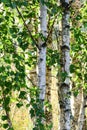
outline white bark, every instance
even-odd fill
[[[39,55],[38,60],[38,85],[40,89],[40,97],[39,98],[44,101],[45,97],[46,87],[46,45],[44,45],[44,40],[43,42],[41,38],[40,43]],[[47,18],[46,20],[47,13],[47,9],[45,5],[42,5],[42,3],[40,3],[40,30],[44,38],[45,37],[46,39],[47,33]]]
[[[84,94],[84,92],[82,92],[82,98],[80,110],[79,115],[78,121],[78,125],[76,130],[82,130],[83,129],[83,125],[85,120],[84,121],[85,115],[85,108],[86,102]]]
[[[70,12],[68,7],[66,5],[65,7],[65,3],[67,5],[69,4],[69,0],[60,0],[61,4],[63,8],[62,21],[62,44],[61,48],[62,58],[62,73],[67,73],[67,75],[64,81],[62,81],[62,82],[59,89],[59,95],[60,111],[60,126],[59,130],[71,130],[71,112],[70,97],[70,77],[69,79],[70,71],[69,72],[70,64],[70,27],[69,22]]]

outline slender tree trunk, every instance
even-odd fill
[[[70,97],[70,80],[69,76],[70,70],[69,72],[70,62],[70,27],[69,22],[70,12],[68,7],[69,3],[69,0],[60,0],[62,7],[63,10],[62,15],[62,42],[61,51],[62,55],[61,62],[62,71],[61,74],[62,74],[61,78],[61,82],[59,88],[59,96],[60,112],[60,124],[59,128],[60,126],[59,130],[71,130],[71,112]]]
[[[85,108],[86,102],[84,92],[82,90],[82,98],[80,110],[79,115],[78,121],[78,125],[76,130],[82,130],[83,129],[83,125],[85,120]]]
[[[47,70],[46,75],[46,100],[49,104],[50,105],[46,107],[45,110],[46,120],[46,124],[49,125],[52,123],[52,112],[51,99],[51,89],[52,81],[51,72],[51,68],[49,67],[47,67],[47,68],[46,72]]]
[[[46,69],[46,97],[45,98],[46,100],[49,104],[49,106],[45,107],[46,123],[47,125],[51,125],[52,123],[52,109],[51,98],[52,94],[51,96],[52,82],[52,75],[51,77],[52,73],[52,68],[49,66],[47,66]],[[48,48],[52,49],[52,32],[54,31],[51,31],[49,36],[47,44],[48,46]],[[49,17],[48,24],[48,31],[50,31],[50,22],[49,24],[50,19]],[[51,28],[51,30],[52,30],[52,29]]]
[[[75,88],[75,84],[76,83],[72,82],[72,87],[73,91],[71,97],[71,103],[74,103],[70,105],[72,106],[70,107],[73,107],[72,112],[73,117],[72,128],[73,130],[77,130],[76,129],[78,126],[78,120],[81,106],[82,102],[81,104],[82,100],[82,89],[81,87],[79,91],[78,89],[79,92],[77,96],[74,95],[74,91],[76,91]],[[74,79],[74,74],[73,77]]]
[[[46,47],[45,40],[42,40],[42,38],[40,38],[40,42],[39,47],[40,45],[38,60],[38,85],[40,89],[40,93],[39,97],[42,102],[43,102],[45,98],[46,88]],[[46,20],[47,14],[47,9],[45,5],[42,5],[41,1],[40,3],[40,29],[43,39],[46,38],[47,34],[47,18]]]

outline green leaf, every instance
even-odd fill
[[[78,93],[79,94],[78,90],[76,90],[73,92],[75,97],[77,97]]]
[[[42,4],[43,6],[45,4],[45,0],[40,0],[40,1]]]
[[[32,119],[35,115],[34,109],[31,108],[30,112],[31,116]]]
[[[20,102],[16,104],[18,108],[22,107],[24,105],[22,104],[24,103]]]
[[[84,28],[87,28],[87,21],[85,21],[84,23],[83,21]]]
[[[0,49],[3,49],[3,44],[0,44]]]
[[[62,80],[65,81],[66,77],[68,76],[67,72],[62,72],[61,75]]]
[[[9,118],[5,115],[4,115],[0,118],[4,121],[8,119]]]
[[[19,95],[19,98],[24,99],[26,99],[26,92],[25,91],[21,91]]]
[[[49,130],[51,130],[53,128],[53,124],[51,122],[48,126]]]
[[[5,99],[3,105],[5,109],[8,109],[8,106],[10,102],[10,97],[8,96],[9,97],[5,97]]]
[[[74,73],[76,69],[76,66],[73,64],[71,64],[70,67],[70,73]]]
[[[0,69],[0,73],[5,71],[5,67],[3,66],[1,66]]]
[[[82,16],[81,15],[77,15],[76,18],[76,20],[81,20],[82,18]]]
[[[11,7],[11,0],[1,0],[1,2],[5,3],[7,6]]]
[[[5,129],[9,127],[9,125],[7,124],[3,124],[3,128],[5,128]]]
[[[29,108],[30,106],[30,104],[27,104],[26,107]]]
[[[1,0],[1,2],[6,3],[10,0]]]
[[[9,128],[6,130],[15,130],[13,128]]]
[[[84,79],[86,83],[87,81],[87,74],[84,74]]]

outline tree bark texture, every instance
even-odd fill
[[[78,126],[78,121],[80,110],[81,105],[82,101],[82,89],[81,87],[77,96],[76,97],[72,91],[71,100],[71,107],[73,107],[73,108],[72,112],[73,110],[72,115],[73,115],[72,128],[73,130],[77,130],[76,129]],[[75,84],[76,83],[72,82],[72,87],[75,92]],[[73,101],[73,105],[72,103]],[[72,100],[72,98],[73,98],[73,99]]]
[[[44,101],[45,97],[46,89],[46,48],[45,41],[40,38],[40,42],[39,47],[40,45],[39,49],[40,47],[39,51],[38,62],[38,85],[40,89],[40,97],[39,95],[40,100]],[[45,5],[42,5],[42,3],[40,3],[40,30],[43,38],[46,38],[47,34],[47,18],[46,20],[47,14],[47,9]]]
[[[49,67],[47,67],[46,72],[47,70],[46,75],[46,101],[49,103],[50,107],[47,106],[45,109],[46,121],[46,123],[47,125],[52,123],[52,110],[51,106],[52,108],[51,103],[51,95],[52,97],[51,92],[52,79],[51,74],[51,68]]]
[[[82,97],[80,109],[79,114],[78,121],[78,125],[76,130],[82,130],[83,128],[83,127],[85,120],[85,108],[86,102],[84,92],[82,90]]]
[[[52,124],[52,105],[51,100],[52,94],[51,96],[52,82],[52,75],[51,77],[52,73],[52,68],[49,66],[47,66],[46,69],[46,97],[45,98],[47,102],[48,102],[50,107],[46,106],[45,108],[46,122],[47,126],[48,125]],[[49,36],[47,44],[48,46],[48,48],[52,49],[52,31]],[[50,26],[48,21],[48,30],[50,30]]]
[[[60,2],[62,6],[63,11],[62,14],[62,42],[61,51],[62,55],[61,60],[61,74],[62,74],[61,78],[61,82],[59,88],[59,96],[60,112],[60,121],[59,130],[71,130],[71,112],[70,97],[70,80],[69,76],[70,70],[69,72],[70,64],[70,23],[69,25],[70,12],[68,7],[69,3],[69,0],[60,0]]]

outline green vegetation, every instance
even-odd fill
[[[52,69],[54,69],[57,71],[55,77],[60,78],[64,81],[69,76],[73,85],[71,92],[73,92],[75,97],[77,97],[80,91],[83,90],[86,99],[87,96],[87,2],[80,2],[81,5],[78,5],[78,1],[71,3],[70,8],[71,17],[70,18],[70,32],[71,36],[70,41],[70,45],[71,49],[70,50],[71,59],[70,72],[70,76],[65,73],[61,72],[61,44],[61,27],[60,25],[62,17],[62,13],[64,10],[60,4],[55,0],[51,0],[47,1],[43,0],[28,0],[0,0],[0,115],[1,119],[0,120],[0,124],[1,130],[5,129],[8,130],[31,130],[29,129],[38,130],[51,130],[53,126],[53,123],[49,124],[46,124],[46,116],[44,110],[47,106],[48,111],[52,109],[51,104],[47,101],[42,102],[39,98],[40,90],[36,84],[30,77],[30,74],[27,74],[27,70],[30,73],[38,64],[38,52],[40,48],[39,43],[40,40],[44,41],[44,42],[47,47],[46,61],[46,65]],[[39,16],[40,10],[40,2],[47,7],[47,37],[44,37],[40,31],[39,32],[40,24]],[[17,119],[13,117],[16,116],[24,114],[22,122],[18,121],[21,120],[21,116]],[[24,128],[16,128],[24,124]],[[52,38],[52,43],[50,46],[50,38]],[[37,78],[37,76],[33,78]],[[16,112],[19,111],[19,115],[18,112]],[[58,116],[55,117],[58,118]],[[51,95],[54,96],[56,95]]]

